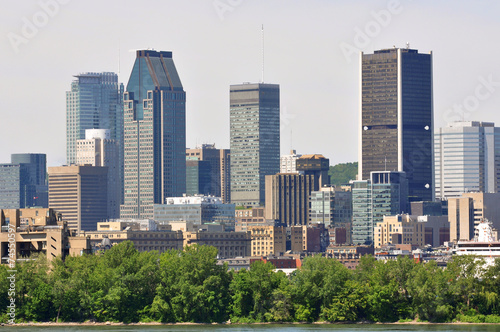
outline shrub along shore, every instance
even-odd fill
[[[408,258],[385,262],[377,261],[372,256],[364,256],[356,270],[349,270],[336,260],[317,256],[305,258],[301,268],[288,277],[282,272],[274,272],[271,263],[255,262],[249,271],[228,271],[226,266],[217,265],[216,248],[207,246],[191,246],[182,251],[173,250],[160,254],[156,252],[138,252],[131,242],[124,242],[101,254],[67,257],[65,261],[56,258],[50,265],[43,255],[37,259],[16,265],[15,323],[30,322],[73,322],[85,324],[120,322],[127,323],[205,323],[314,322],[392,322],[407,323],[424,322],[441,323],[445,322],[500,323],[500,259],[491,267],[484,267],[482,260],[469,256],[456,256],[445,270],[437,266],[435,262],[419,264]],[[8,323],[7,307],[10,303],[8,282],[0,282],[0,322]],[[8,280],[8,267],[0,266],[0,280]]]

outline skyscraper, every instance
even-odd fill
[[[433,165],[433,107],[432,74],[432,53],[422,54],[413,49],[403,49],[395,48],[376,51],[372,54],[361,54],[360,69],[361,79],[360,96],[359,151],[359,170],[358,179],[369,179],[371,171],[405,171],[409,184],[409,196],[411,201],[432,201],[434,196]]]
[[[277,174],[280,169],[280,104],[279,85],[259,83],[251,84],[230,85],[230,142],[231,164],[231,202],[243,206],[254,206],[263,205],[265,201],[265,176]]]
[[[489,122],[465,121],[449,123],[446,127],[440,128],[435,132],[435,165],[436,197],[443,199],[454,197],[460,197],[462,193],[473,192],[495,193],[500,192],[500,129]]]
[[[111,138],[117,141],[120,147],[123,147],[123,108],[122,104],[123,84],[119,84],[117,74],[109,72],[101,73],[84,73],[79,75],[75,75],[76,80],[71,83],[71,91],[66,91],[66,133],[67,165],[76,163],[76,141],[79,139],[85,139],[85,129],[109,129],[111,133]]]
[[[124,168],[125,181],[124,186],[124,203],[121,207],[120,214],[122,218],[153,218],[153,204],[163,204],[166,197],[182,196],[186,190],[186,119],[185,110],[186,96],[172,58],[172,52],[161,52],[149,50],[139,50],[132,71],[124,96]]]

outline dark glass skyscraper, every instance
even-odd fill
[[[119,215],[123,218],[153,218],[153,204],[163,204],[166,197],[182,196],[186,191],[186,139],[185,108],[186,96],[172,58],[172,52],[161,52],[149,50],[139,50],[136,59],[124,96],[124,203],[121,207]]]
[[[231,164],[231,202],[237,205],[252,206],[264,205],[265,201],[265,176],[277,174],[280,169],[280,102],[279,85],[260,83],[256,84],[249,84],[231,85],[230,90],[230,142]]]
[[[369,179],[371,171],[402,171],[406,172],[409,185],[409,200],[414,201],[432,201],[434,196],[433,161],[433,105],[432,70],[432,53],[422,54],[416,50],[396,48],[376,51],[372,54],[361,54],[360,69],[361,75],[359,141],[359,179]]]
[[[37,206],[47,208],[48,206],[48,185],[46,175],[47,175],[46,154],[24,153],[20,154],[11,154],[11,164],[23,164],[28,170],[28,175],[29,179],[24,180],[26,188],[30,187],[33,189],[25,189],[26,193],[34,190],[32,197],[26,197],[26,207],[31,206]]]

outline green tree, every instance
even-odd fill
[[[346,282],[352,277],[352,273],[346,267],[336,260],[323,257],[319,256],[308,257],[304,259],[302,266],[292,278],[292,294],[295,306],[295,320],[315,321],[322,315],[322,319],[327,319],[323,310],[330,308],[333,299],[340,294]]]
[[[151,307],[150,312],[153,319],[165,322],[221,322],[227,320],[228,315],[226,309],[229,304],[229,277],[226,266],[217,265],[217,249],[210,246],[195,246],[186,247],[184,251],[173,250],[163,253],[160,257],[160,277],[155,297]]]
[[[334,166],[330,166],[328,174],[330,178],[330,184],[335,185],[340,185],[345,184],[352,180],[356,179],[356,177],[358,170],[358,162],[353,162],[351,163],[341,163]]]
[[[392,262],[387,262],[378,261],[372,256],[367,255],[362,257],[360,263],[355,271],[355,275],[356,279],[360,285],[365,287],[367,304],[366,309],[367,318],[373,321],[380,322],[384,322],[395,321],[399,319],[404,318],[405,304],[404,298],[402,294],[400,285],[395,278],[393,278],[394,273],[392,271],[394,267]]]
[[[408,292],[411,299],[411,303],[413,315],[419,319],[434,322],[442,322],[451,321],[454,316],[451,296],[448,281],[448,274],[439,267],[435,261],[431,261],[425,264],[417,264],[411,272],[411,276],[408,280]]]
[[[16,313],[16,319],[28,321],[49,321],[54,315],[55,310],[53,304],[52,294],[48,276],[49,267],[46,256],[42,254],[38,256],[32,256],[30,260],[16,265],[16,304],[17,308]]]

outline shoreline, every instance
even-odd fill
[[[67,326],[201,326],[212,325],[216,326],[235,325],[233,326],[242,325],[365,325],[363,324],[370,325],[500,325],[500,323],[480,323],[458,322],[437,323],[412,321],[406,322],[373,322],[363,321],[361,322],[291,322],[266,322],[244,323],[233,323],[229,322],[219,323],[194,323],[190,322],[174,323],[150,322],[136,322],[132,323],[112,322],[30,322],[10,324],[5,323],[1,323],[0,327],[31,326],[45,327],[52,326],[62,327]]]

